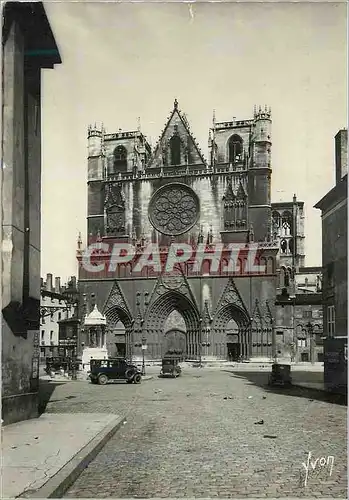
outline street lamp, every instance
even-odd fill
[[[72,365],[72,380],[76,380],[77,378],[77,337],[75,334],[72,338],[74,343],[73,346]]]
[[[310,360],[313,365],[315,362],[315,334],[314,330],[320,331],[321,329],[320,325],[316,324],[313,325],[313,324],[309,322],[305,325],[308,333],[310,344]]]
[[[272,337],[272,355],[273,363],[276,364],[278,363],[277,354],[277,347],[276,332],[274,318],[271,310],[268,301],[266,301],[267,313],[267,317],[269,320]],[[269,343],[269,339],[267,339],[267,343]]]
[[[126,356],[130,361],[132,363],[133,352],[133,348],[134,328],[135,321],[133,318],[130,325],[130,327],[126,333],[126,352],[127,350]]]
[[[142,342],[134,345],[136,346],[134,347],[141,347],[142,351],[142,373],[143,377],[146,373],[145,372],[145,352],[147,349],[147,339],[144,337],[142,337]]]

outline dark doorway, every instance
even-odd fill
[[[124,343],[115,343],[116,350],[115,354],[117,358],[118,356],[122,357],[125,357],[126,355],[126,344]]]
[[[240,357],[240,344],[238,343],[227,343],[227,347],[228,359],[230,361],[238,361]]]
[[[173,351],[173,350],[180,351],[184,353],[186,353],[186,334],[184,331],[177,329],[173,328],[165,333],[165,339],[164,352]]]
[[[301,361],[304,362],[308,362],[309,360],[309,354],[306,352],[302,353],[301,354]]]

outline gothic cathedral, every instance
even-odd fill
[[[254,110],[252,119],[216,123],[215,116],[209,134],[209,161],[205,158],[191,131],[188,121],[176,101],[158,142],[154,150],[140,130],[109,134],[102,128],[88,127],[88,245],[100,241],[111,246],[115,243],[127,243],[139,251],[153,241],[163,253],[174,242],[189,244],[194,248],[201,243],[211,246],[220,243],[226,250],[231,243],[247,248],[253,243],[259,250],[257,259],[264,272],[250,271],[248,259],[240,257],[235,264],[237,272],[231,275],[224,264],[214,274],[210,273],[209,262],[204,261],[199,273],[190,263],[183,265],[176,276],[155,274],[150,266],[143,269],[141,275],[135,274],[132,263],[117,266],[111,274],[107,267],[91,277],[82,264],[81,249],[79,255],[79,285],[88,309],[91,296],[107,320],[107,344],[109,355],[139,356],[141,338],[146,339],[149,359],[160,359],[168,350],[180,349],[185,359],[195,360],[199,358],[240,359],[271,356],[278,244],[273,241],[271,205],[271,112],[269,108]]]

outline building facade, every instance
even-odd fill
[[[210,160],[206,161],[190,129],[188,121],[176,101],[157,144],[153,150],[140,130],[108,134],[102,128],[90,127],[88,131],[88,246],[95,245],[95,252],[91,258],[92,268],[87,269],[85,260],[86,250],[79,241],[79,289],[85,300],[85,312],[89,310],[90,296],[94,293],[98,309],[106,315],[109,344],[115,352],[136,356],[141,355],[139,345],[143,337],[147,342],[147,356],[154,359],[162,356],[170,346],[183,350],[186,358],[197,359],[202,357],[233,358],[270,357],[272,349],[272,331],[276,283],[276,258],[279,243],[273,241],[270,192],[271,186],[271,109],[255,109],[251,119],[216,123],[215,118],[209,134]],[[164,262],[173,243],[190,246],[193,253],[172,272],[166,272],[162,266],[137,266],[152,244],[151,260]],[[132,259],[114,262],[113,266],[108,265],[115,244],[127,244],[137,253]],[[220,261],[216,267],[209,254],[217,250],[221,244]]]
[[[276,331],[276,350],[279,357],[292,359],[298,362],[323,361],[322,297],[321,293],[322,273],[321,267],[305,267],[305,219],[304,202],[298,201],[294,195],[292,202],[280,202],[272,204],[272,217],[273,239],[279,243],[279,251],[277,257],[277,272],[278,276],[276,292],[277,296],[275,325]]]
[[[324,323],[324,378],[325,387],[329,390],[347,396],[348,363],[347,359],[348,327],[347,317],[348,313],[347,292],[347,251],[348,247],[347,240],[347,209],[347,194],[348,152],[347,146],[348,134],[347,129],[342,129],[335,135],[335,172],[336,184],[314,207],[321,210],[322,226],[322,251],[323,283],[322,296]]]
[[[36,416],[38,411],[38,385],[40,306],[40,210],[41,188],[41,71],[62,62],[45,11],[41,2],[8,2],[3,6],[2,53],[2,148],[1,189],[2,293],[2,418],[5,424]]]
[[[335,137],[336,184],[314,207],[321,210],[322,226],[322,242],[323,292],[324,332],[327,337],[346,337],[348,330],[347,318],[348,314],[347,305],[347,248],[347,173],[348,169],[347,130],[340,130]]]
[[[290,290],[282,293],[279,288],[276,303],[276,328],[277,350],[278,356],[284,358],[290,358],[297,362],[323,362],[323,320],[321,284],[322,268],[318,267],[308,268],[304,267],[295,272],[294,289],[293,293],[293,283],[290,284]]]
[[[67,325],[78,321],[77,314],[77,302],[78,294],[76,286],[76,279],[74,276],[67,286],[62,286],[59,277],[55,277],[55,284],[53,287],[53,278],[52,274],[47,274],[46,281],[41,280],[41,297],[40,314],[41,318],[40,331],[40,357],[42,361],[49,357],[56,357],[62,354],[62,350],[65,346],[67,339],[75,337],[75,345],[77,338],[77,333],[75,330],[72,335],[67,335],[65,330]],[[75,296],[71,297],[70,289],[75,287]]]
[[[277,258],[277,267],[279,275],[279,279],[278,288],[287,288],[292,278],[292,269],[295,268],[296,270],[305,265],[305,223],[304,202],[297,201],[295,195],[292,202],[284,202],[272,203],[272,222],[273,240],[278,242],[279,250]]]

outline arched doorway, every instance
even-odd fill
[[[219,309],[215,315],[213,322],[214,338],[214,343],[212,351],[213,355],[222,359],[229,359],[233,357],[237,359],[247,359],[250,355],[250,320],[246,311],[234,304],[227,304]]]
[[[170,351],[177,351],[183,353],[183,358],[185,358],[187,350],[186,325],[184,319],[179,311],[174,310],[168,317],[165,322],[163,330],[165,335],[164,342],[164,352],[166,353]]]
[[[228,361],[238,361],[241,355],[240,348],[239,328],[235,320],[231,319],[226,326],[226,335],[227,353],[227,357]]]
[[[164,339],[164,348],[163,350],[165,354],[172,351],[175,351],[182,354],[182,359],[186,358],[187,347],[186,336],[186,332],[182,330],[176,329],[171,329],[164,333],[165,338]]]
[[[131,357],[131,345],[130,347],[133,322],[129,314],[121,308],[116,305],[105,311],[107,323],[106,331],[107,333],[106,339],[107,343],[108,355],[111,357],[120,356]]]
[[[170,315],[175,312],[183,319],[184,323],[181,328],[169,328],[178,330],[186,333],[186,346],[185,358],[198,359],[200,354],[200,316],[196,305],[187,297],[183,294],[175,290],[169,290],[160,296],[154,303],[150,305],[145,317],[142,335],[147,336],[148,351],[148,355],[153,358],[162,358],[166,351],[168,339],[166,339],[166,327],[169,332],[168,326]],[[182,338],[180,333],[177,333],[177,340]]]

